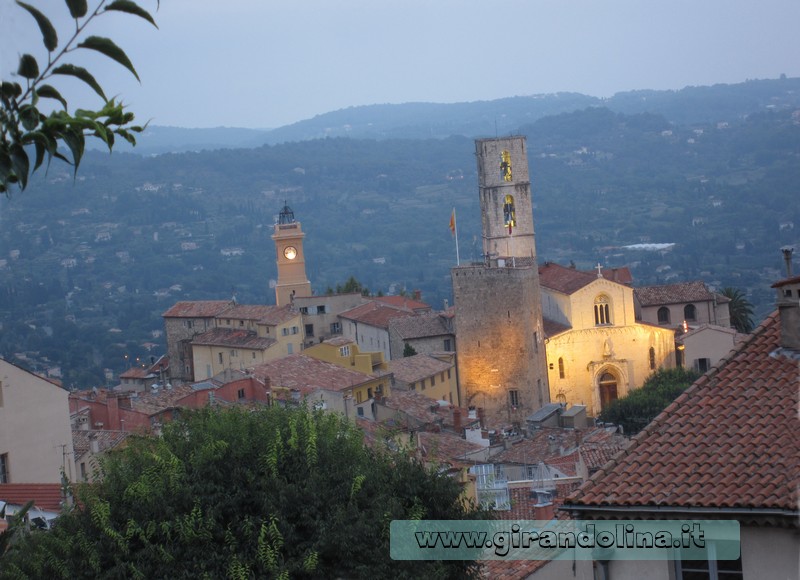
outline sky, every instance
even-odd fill
[[[800,77],[800,0],[402,0],[162,0],[156,12],[156,0],[138,0],[156,19],[159,29],[134,16],[108,13],[89,25],[86,33],[111,37],[130,57],[140,77],[140,84],[127,70],[100,55],[71,52],[66,61],[89,68],[108,94],[120,97],[140,119],[167,126],[273,128],[350,106],[413,102],[451,103],[560,92],[578,92],[602,98],[635,89],[669,89],[786,76]],[[16,70],[19,54],[29,52],[45,63],[46,55],[35,20],[10,0],[0,0],[0,74],[5,81]],[[62,41],[75,29],[64,2],[53,0],[27,0],[50,16]],[[74,107],[100,107],[99,97],[73,79],[63,77],[54,84]]]

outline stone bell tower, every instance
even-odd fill
[[[487,428],[493,429],[509,425],[523,426],[527,417],[550,401],[539,282],[534,236],[531,195],[525,137],[477,140],[478,185],[482,220],[483,262],[453,268],[451,274],[455,304],[455,318],[458,372],[460,379],[462,405],[483,409]]]
[[[286,204],[279,214],[278,222],[274,226],[274,232],[271,237],[275,241],[278,276],[277,284],[275,288],[277,306],[283,306],[290,303],[294,297],[307,297],[312,295],[310,282],[306,275],[303,244],[304,235],[300,222],[295,220],[294,213]]]

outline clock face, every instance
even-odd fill
[[[295,259],[297,255],[297,251],[295,247],[291,246],[287,246],[284,250],[284,255],[287,259],[291,260]]]

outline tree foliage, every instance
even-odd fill
[[[626,434],[633,435],[639,432],[696,380],[700,376],[697,372],[683,368],[659,369],[648,378],[640,389],[633,390],[626,396],[616,400],[602,410],[600,417],[602,421],[621,425]]]
[[[730,319],[731,326],[741,333],[748,333],[752,331],[754,327],[753,316],[753,309],[752,305],[747,299],[744,293],[739,289],[731,287],[726,287],[721,292],[722,295],[730,299],[729,305]]]
[[[102,87],[88,69],[64,61],[67,55],[80,50],[97,52],[115,61],[130,71],[138,80],[139,76],[126,53],[110,38],[85,34],[87,26],[103,14],[119,12],[137,16],[157,26],[152,16],[132,0],[101,0],[95,9],[90,11],[86,0],[66,0],[66,5],[75,23],[75,30],[63,45],[59,43],[58,33],[51,21],[41,10],[30,4],[17,0],[17,5],[29,13],[39,26],[46,55],[46,63],[27,53],[20,56],[17,74],[22,83],[3,79],[0,88],[0,193],[9,194],[9,188],[16,184],[22,191],[26,188],[30,174],[40,167],[47,156],[48,164],[54,157],[71,164],[76,173],[84,153],[86,136],[98,137],[112,151],[116,135],[135,145],[135,135],[145,128],[133,124],[134,114],[124,110],[124,105],[113,98],[108,99]],[[103,106],[97,110],[77,109],[70,115],[67,101],[52,83],[58,78],[65,76],[77,78],[93,89],[103,101]],[[57,102],[56,108],[48,114],[42,111],[49,107],[42,104]],[[32,148],[34,156],[32,168],[29,153]],[[65,149],[69,150],[71,160],[64,155]]]
[[[474,576],[475,562],[404,562],[389,559],[389,524],[394,519],[449,519],[486,518],[485,512],[471,509],[461,501],[459,484],[447,476],[429,470],[406,455],[365,448],[361,431],[336,414],[273,407],[255,412],[236,409],[195,411],[166,426],[162,438],[140,438],[105,462],[103,483],[83,489],[81,507],[61,517],[52,531],[33,534],[10,551],[0,571],[0,578],[26,577],[81,578],[450,578]]]

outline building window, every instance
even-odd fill
[[[447,372],[447,376],[448,380],[451,379],[451,369],[448,369]]]
[[[426,388],[426,383],[425,379],[422,379],[420,382],[420,386],[422,391],[424,391]]]
[[[649,365],[651,370],[655,370],[656,366],[656,356],[654,347],[650,347],[649,350]]]
[[[315,336],[314,335],[314,328],[313,324],[306,324],[305,327],[305,332],[306,336],[311,337]]]
[[[533,341],[534,339],[534,352],[537,353],[539,352],[538,345],[539,340],[538,333],[539,332],[534,332]]]
[[[305,307],[300,307],[299,310],[301,314],[306,315],[308,314],[308,307],[307,307],[303,306]]]
[[[5,484],[10,483],[9,466],[8,453],[3,453],[5,454],[0,454],[0,484]]]
[[[288,336],[289,332],[289,329],[284,327],[282,330],[282,335],[284,336]]]
[[[252,359],[255,360],[256,358],[256,353],[254,350],[252,353]]]
[[[513,390],[509,390],[509,402],[511,406],[515,408],[519,406],[519,391],[515,389]]]
[[[330,330],[331,334],[339,334],[343,331],[341,329],[341,325],[339,322],[335,322],[330,324]]]
[[[707,551],[708,557],[703,560],[689,560],[675,559],[675,574],[676,580],[732,580],[743,579],[741,555],[737,560],[716,560],[716,546],[712,543],[708,543]]]
[[[232,358],[238,358],[238,351],[236,350],[231,350],[230,353]]]
[[[220,364],[223,364],[223,354],[224,353],[220,352],[218,354],[218,360]]]
[[[293,335],[298,333],[298,327],[294,326],[292,327],[291,328],[291,334],[293,334]]]
[[[664,306],[659,308],[657,312],[657,316],[658,324],[663,325],[670,324],[670,309]]]
[[[231,325],[231,321],[230,319],[226,319],[226,325],[230,326]]]
[[[684,308],[684,319],[688,321],[696,321],[696,308],[694,304],[687,304]]]
[[[431,388],[432,387],[435,385],[435,375],[434,375],[430,377]]]
[[[413,382],[409,384],[409,387],[411,391],[415,390],[416,383],[414,382]]]
[[[440,375],[440,379],[442,383],[443,382],[445,381],[445,376],[443,371]]]
[[[319,305],[321,306],[317,306],[316,309],[317,314],[325,314],[326,312],[326,306],[324,305]]]
[[[372,399],[373,397],[372,387],[368,387],[367,393],[367,397],[368,399]]]
[[[700,358],[695,360],[695,368],[698,372],[703,373],[707,372],[711,367],[711,363],[709,358]]]
[[[244,327],[245,323],[244,320],[240,320],[239,323],[240,327]]]
[[[364,415],[364,411],[363,407],[358,407],[357,409],[357,413],[359,417],[363,417]]]
[[[238,399],[241,400],[245,399],[245,389],[243,388],[239,389],[238,388],[237,395]]]
[[[501,162],[500,166],[501,172],[501,176],[503,180],[508,182],[512,181],[512,168],[511,157],[509,151],[503,150],[501,154]]]
[[[595,325],[607,325],[611,324],[610,311],[609,298],[604,295],[600,295],[595,300],[594,305]]]
[[[189,320],[188,320],[186,321],[185,322],[186,328],[191,329],[193,328],[193,321]]]
[[[350,355],[350,347],[349,345],[347,346],[343,346],[339,348],[339,352],[340,356],[345,357],[349,357]]]
[[[558,366],[559,378],[564,380],[565,376],[565,372],[564,361],[562,357],[561,356],[558,360]]]
[[[288,343],[287,346],[287,354],[291,355],[292,353],[293,355],[293,346],[295,346],[291,343]]]
[[[363,402],[363,394],[360,390],[356,392],[356,400],[357,404],[359,404]]]
[[[451,345],[452,347],[451,340],[452,339],[445,339],[444,342],[444,351],[451,352],[449,351],[452,351]]]

